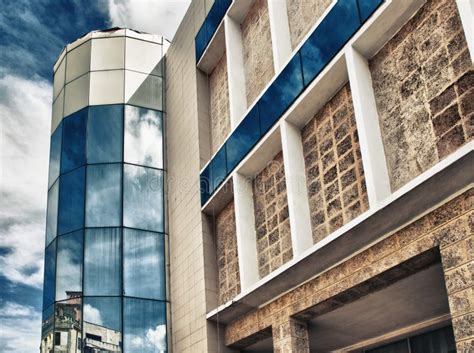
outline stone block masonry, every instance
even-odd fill
[[[319,241],[368,209],[368,202],[357,132],[349,84],[346,84],[307,124],[302,130],[303,149],[305,160],[307,183],[314,243]]]
[[[256,0],[241,25],[242,40],[243,44],[244,67],[246,90],[247,105],[250,106],[266,85],[270,81],[274,74],[274,70],[271,35],[267,0]]]
[[[253,184],[255,215],[255,224],[257,235],[257,247],[259,274],[262,279],[264,277],[281,266],[293,258],[288,208],[283,159],[281,151],[273,159],[256,177]]]
[[[332,2],[332,0],[287,0],[287,5],[288,19],[290,30],[291,44],[293,50],[297,46],[329,6]]]
[[[474,134],[474,92],[472,67],[467,45],[455,0],[433,0],[427,2],[415,15],[380,51],[370,62],[374,89],[379,116],[391,185],[393,192],[418,175],[426,170],[473,138]]]
[[[219,292],[219,303],[224,304],[232,299],[240,293],[240,280],[237,243],[236,234],[235,209],[234,203],[232,200],[220,213],[216,218],[216,233],[218,274]]]
[[[223,55],[209,77],[210,105],[211,131],[211,154],[215,153],[226,138],[230,131],[230,114],[229,99],[228,78],[226,58],[226,52]]]

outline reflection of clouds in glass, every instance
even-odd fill
[[[46,246],[56,237],[57,231],[58,204],[59,190],[59,183],[60,182],[56,181],[49,191],[48,196],[46,228]]]
[[[125,161],[130,163],[157,168],[163,168],[163,153],[162,130],[162,119],[161,112],[140,108],[130,106],[126,106],[125,113],[125,145],[124,149]]]
[[[128,227],[156,231],[163,231],[163,171],[129,165],[124,165],[124,225]]]
[[[163,353],[167,351],[166,336],[166,325],[159,325],[154,329],[148,329],[144,337],[135,336],[130,339],[131,343],[131,347],[135,349],[153,349],[153,352],[158,352]]]
[[[120,209],[121,165],[94,165],[87,168],[87,181],[86,224],[88,227],[99,226],[116,226],[120,225]]]
[[[104,324],[103,323],[100,310],[94,307],[89,304],[85,304],[83,309],[84,311],[84,321],[87,322],[102,326]]]
[[[81,261],[82,257],[83,249],[82,231],[80,231],[59,237],[58,242],[57,269],[56,278],[57,276],[56,300],[62,300],[67,299],[66,291],[81,291],[81,273],[82,265]]]

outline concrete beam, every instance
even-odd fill
[[[474,65],[474,0],[456,0],[456,2],[464,31],[470,53],[471,61]]]
[[[274,68],[276,73],[281,70],[290,57],[292,52],[291,41],[286,0],[268,0],[268,5],[269,19],[272,43]]]

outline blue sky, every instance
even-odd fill
[[[130,28],[163,35],[171,39],[189,4],[188,0],[3,0],[0,12],[0,353],[38,352],[40,337],[44,242],[52,85],[52,67],[63,46],[91,30],[117,26]]]

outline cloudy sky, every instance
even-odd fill
[[[0,353],[13,353],[38,352],[40,338],[44,241],[52,84],[51,80],[53,63],[65,44],[92,30],[120,26],[163,35],[171,39],[191,0],[3,0],[0,12]]]

